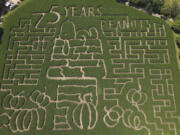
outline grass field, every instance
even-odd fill
[[[162,20],[113,1],[105,0],[102,1],[98,0],[78,0],[74,1],[58,0],[27,0],[25,3],[6,16],[3,24],[4,32],[0,49],[0,134],[11,135],[47,135],[51,134],[56,135],[150,135],[180,135],[180,118],[180,96],[179,71],[173,33],[168,25]]]

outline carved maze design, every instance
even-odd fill
[[[45,55],[48,51],[48,47],[50,40],[54,34],[55,30],[55,28],[43,28],[45,29],[43,30],[47,32],[37,32],[31,30],[32,24],[31,25],[31,20],[26,19],[22,19],[20,22],[20,26],[19,27],[15,27],[11,29],[10,37],[7,50],[6,52],[5,65],[3,76],[2,88],[7,89],[8,89],[13,85],[18,85],[16,86],[23,85],[37,85],[41,71],[41,66],[44,62],[45,58]]]
[[[46,28],[38,28],[38,22],[35,26],[34,23],[31,19],[20,19],[19,26],[11,28],[9,35],[10,35],[9,40],[7,45],[7,49],[5,52],[4,66],[3,77],[0,84],[2,97],[2,108],[5,112],[0,114],[1,120],[0,127],[8,127],[12,133],[29,131],[33,125],[37,130],[41,130],[44,128],[46,121],[46,106],[48,106],[50,101],[50,97],[44,93],[43,93],[38,90],[34,90],[30,96],[28,97],[25,96],[26,91],[22,91],[16,95],[14,92],[14,87],[19,87],[26,86],[30,87],[33,86],[37,86],[39,81],[42,68],[42,65],[45,61],[46,55],[49,51],[49,47],[50,43],[53,38],[56,29],[52,27]],[[30,101],[35,107],[27,107],[26,104]]]
[[[103,90],[104,95],[103,98],[106,103],[110,103],[111,101],[111,106],[108,105],[104,107],[105,114],[103,119],[106,126],[110,128],[116,127],[122,123],[125,127],[134,129],[138,131],[144,129],[147,131],[147,134],[160,134],[164,135],[166,133],[175,134],[177,135],[177,130],[178,128],[175,121],[179,119],[174,115],[176,111],[176,105],[174,93],[173,94],[174,88],[172,70],[166,67],[171,63],[169,55],[167,36],[165,26],[157,23],[155,23],[150,20],[130,20],[128,16],[124,16],[122,17],[118,17],[118,20],[113,19],[109,19],[103,18],[101,21],[101,29],[106,38],[106,44],[108,48],[108,53],[110,60],[108,64],[111,63],[111,66],[107,66],[107,72],[105,79],[109,79],[110,78],[114,80],[114,86],[119,84],[120,88],[110,87],[105,87]],[[142,106],[148,102],[148,100],[152,100],[151,104],[153,108],[152,115],[153,113],[153,120],[148,118],[149,117],[146,113]],[[142,85],[142,80],[148,80],[147,74],[145,73],[149,73],[150,77],[148,85],[151,85],[151,90],[150,97],[144,89],[147,87]],[[127,87],[131,82],[136,83],[137,88],[133,88],[127,89]],[[126,102],[129,102],[131,105],[130,109],[127,103],[125,106],[121,99],[124,99],[122,95],[126,97]],[[165,65],[159,68],[160,64]]]
[[[52,6],[48,13],[56,15],[56,20],[47,22],[48,26],[40,26],[47,13],[34,13],[30,19],[20,19],[18,26],[10,29],[9,40],[5,51],[4,68],[0,85],[0,91],[2,99],[1,101],[3,113],[0,113],[0,127],[8,127],[12,133],[30,131],[34,123],[35,130],[44,130],[45,126],[49,124],[53,125],[52,131],[61,131],[78,129],[83,130],[91,130],[95,129],[98,123],[104,124],[108,128],[114,128],[119,126],[132,129],[138,132],[144,131],[149,135],[159,134],[164,135],[168,132],[173,135],[179,135],[177,134],[179,116],[176,116],[177,109],[174,92],[173,74],[173,70],[169,67],[171,63],[167,33],[165,25],[146,19],[137,19],[126,16],[109,16],[103,15],[97,18],[93,18],[97,23],[97,25],[79,29],[79,24],[71,19],[62,16],[59,12],[55,11],[59,6]],[[47,94],[50,89],[45,88],[50,84],[43,84],[44,90],[37,90],[42,83],[40,79],[56,83],[56,96],[54,98]],[[32,87],[32,91],[29,96],[25,96],[26,90],[16,93],[14,92],[14,88],[20,88],[25,86]],[[53,117],[51,123],[47,123],[48,106],[53,106],[57,113],[51,112]],[[33,107],[27,107],[26,104],[33,104]],[[31,19],[35,16],[39,16],[39,19]],[[102,115],[99,113],[101,108],[103,111]],[[45,71],[45,75],[42,79],[42,75]],[[45,64],[46,68],[42,68]]]
[[[150,78],[152,89],[152,100],[154,105],[153,106],[154,118],[159,120],[160,124],[165,128],[162,129],[168,130],[172,133],[170,134],[177,134],[176,129],[178,129],[175,122],[173,120],[177,118],[173,116],[176,111],[176,104],[174,94],[174,87],[172,79],[172,73],[171,69],[150,69],[150,74],[151,80]],[[165,133],[166,132],[159,128],[158,130],[161,130],[164,135]],[[164,120],[165,117],[168,121]],[[168,95],[168,99],[167,97]]]
[[[86,128],[89,130],[93,129],[96,125],[98,117],[98,113],[96,108],[98,103],[97,86],[97,81],[96,74],[89,74],[87,70],[94,70],[103,69],[103,61],[101,57],[103,51],[102,48],[102,43],[98,36],[98,30],[94,27],[87,30],[83,30],[77,31],[74,23],[70,22],[71,21],[67,21],[62,24],[60,31],[60,36],[55,39],[55,44],[53,47],[53,51],[51,56],[51,60],[56,61],[60,61],[64,60],[65,64],[60,66],[49,66],[46,78],[55,80],[72,81],[78,80],[82,82],[88,82],[87,85],[78,84],[68,85],[58,86],[57,95],[56,108],[61,111],[66,112],[65,114],[61,115],[55,115],[54,120],[54,130],[72,130],[71,125],[68,121],[68,117],[72,117],[73,121],[70,123],[74,123],[78,128],[82,129]],[[87,126],[88,127],[84,127],[83,122],[84,109],[87,109],[89,116],[89,122]],[[69,112],[70,108],[73,109],[70,116],[67,116]],[[60,74],[53,74],[57,76],[50,75],[54,71]],[[65,29],[70,27],[70,30]],[[76,106],[72,106],[73,103]],[[59,120],[63,117],[64,119]],[[67,105],[68,102],[68,107]]]

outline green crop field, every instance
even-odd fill
[[[180,73],[178,67],[177,58],[173,34],[168,25],[162,20],[132,8],[117,3],[113,0],[26,0],[24,3],[5,17],[3,25],[4,31],[0,47],[0,135],[108,135],[180,135]]]

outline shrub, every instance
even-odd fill
[[[153,12],[158,13],[160,13],[161,9],[161,8],[164,4],[164,0],[153,0],[151,4],[153,11]]]

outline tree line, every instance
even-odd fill
[[[165,0],[116,0],[119,2],[130,2],[128,3],[132,6],[134,6],[138,8],[143,8],[150,13],[156,13],[161,14],[168,18],[172,18],[174,21],[171,27],[173,31],[174,29],[174,32],[180,34],[180,2],[175,1],[177,0],[172,0],[172,3],[170,4],[165,4]],[[180,38],[176,38],[178,39],[176,41],[180,48]]]

